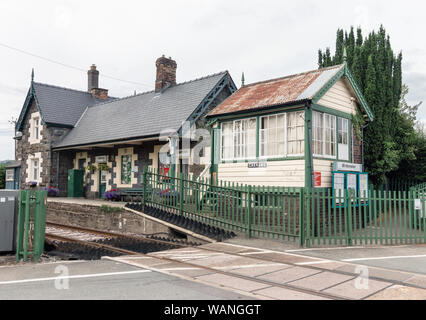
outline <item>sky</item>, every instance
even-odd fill
[[[91,64],[96,64],[100,74],[100,87],[109,89],[110,96],[122,97],[154,89],[155,77],[155,60],[163,54],[177,61],[177,83],[228,70],[239,88],[242,71],[245,75],[246,84],[316,69],[318,49],[330,46],[333,53],[337,28],[361,27],[365,35],[383,25],[391,37],[391,43],[395,52],[403,51],[403,82],[409,86],[410,91],[407,99],[410,104],[425,101],[418,111],[418,119],[426,123],[426,43],[424,39],[426,2],[417,0],[395,1],[328,0],[294,1],[282,0],[278,1],[186,0],[139,1],[77,0],[34,1],[2,0],[0,4],[0,160],[14,159],[14,128],[8,121],[18,117],[30,85],[32,67],[35,71],[35,81],[80,90],[87,90],[87,71]],[[61,63],[71,67],[60,65],[4,47],[4,45]],[[114,77],[128,82],[111,79],[104,76]]]

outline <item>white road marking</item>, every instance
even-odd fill
[[[36,282],[50,281],[54,280],[63,279],[76,279],[89,278],[102,277],[120,275],[136,274],[143,273],[149,273],[153,271],[149,270],[134,270],[136,271],[118,272],[112,273],[108,273],[90,274],[86,275],[62,276],[44,278],[26,279],[22,280],[4,281],[0,282],[0,285],[17,284]]]
[[[358,261],[377,260],[382,260],[397,259],[416,258],[425,258],[426,256],[426,255],[414,255],[410,256],[396,256],[378,257],[360,258],[348,259],[340,260],[342,261],[349,262]]]
[[[222,270],[231,269],[245,269],[252,268],[265,267],[269,267],[282,266],[283,268],[287,265],[275,263],[277,264],[258,264],[233,266],[222,267],[218,267],[215,269],[224,269]]]
[[[386,248],[384,249],[393,248],[401,248],[410,247],[406,245],[401,245],[399,246],[391,246],[393,247],[385,246],[376,246],[366,247],[362,246],[342,247],[335,247],[317,248],[297,249],[287,250],[284,252],[300,252],[313,251],[332,250],[340,250],[359,249],[381,249]]]
[[[322,260],[324,261],[317,261],[307,262],[295,263],[295,265],[302,265],[300,266],[307,265],[311,265],[322,264],[335,262],[337,261],[326,260]]]

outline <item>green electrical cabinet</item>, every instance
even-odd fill
[[[68,172],[68,197],[73,198],[83,197],[84,195],[84,170],[80,170],[70,169]]]

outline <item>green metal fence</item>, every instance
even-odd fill
[[[367,193],[355,195],[347,191],[337,193],[328,188],[307,188],[261,187],[221,181],[213,183],[208,179],[197,180],[189,176],[182,175],[175,177],[155,171],[145,170],[144,175],[144,186],[143,204],[156,207],[231,231],[243,233],[250,237],[275,238],[296,241],[302,246],[338,245],[342,246],[376,244],[395,244],[426,243],[425,220],[425,206],[426,184],[419,185],[409,191],[383,191],[371,190]]]
[[[189,176],[180,175],[177,179],[167,174],[162,174],[158,171],[144,171],[144,191],[143,202],[148,205],[167,210],[230,231],[243,232],[249,236],[277,238],[292,240],[299,240],[300,226],[303,209],[303,193],[301,188],[267,187],[258,187],[221,181],[214,184],[208,179],[201,179],[197,180]]]
[[[305,244],[309,246],[322,245],[338,245],[342,246],[361,245],[388,245],[422,243],[426,243],[425,220],[422,213],[425,212],[425,192],[415,191],[382,191],[372,190],[362,195],[354,195],[347,191],[337,194],[330,191],[321,192],[312,189],[305,192],[306,212]]]
[[[44,247],[46,214],[47,195],[47,191],[23,190],[19,192],[19,210],[18,217],[17,240],[16,258],[18,262],[22,259],[26,262],[31,256],[34,261],[39,260],[43,252]]]

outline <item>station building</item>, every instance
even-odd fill
[[[362,171],[363,159],[362,134],[364,127],[373,121],[373,114],[361,93],[346,63],[335,66],[242,86],[239,90],[208,114],[207,118],[212,128],[213,144],[211,178],[238,183],[266,186],[299,187],[317,187],[328,188],[332,187],[333,171]],[[355,120],[361,118],[365,121]]]
[[[88,91],[81,91],[35,82],[33,73],[30,87],[23,107],[16,125],[16,146],[15,159],[19,165],[17,183],[23,188],[29,185],[58,188],[61,196],[67,196],[69,169],[80,169],[84,171],[83,183],[85,188],[85,196],[92,198],[101,198],[105,191],[115,188],[140,188],[143,181],[143,171],[145,167],[188,173],[198,176],[204,174],[209,175],[210,147],[198,150],[201,161],[194,164],[193,142],[189,154],[174,154],[175,159],[169,163],[160,160],[160,151],[164,145],[177,146],[182,142],[174,133],[162,140],[162,132],[166,129],[170,132],[182,132],[183,124],[189,123],[189,129],[205,127],[205,115],[236,91],[236,87],[229,73],[226,71],[182,83],[176,83],[177,62],[163,56],[156,60],[156,69],[155,90],[119,99],[108,95],[108,90],[99,87],[99,72],[94,64],[88,72]],[[170,149],[162,153],[170,154]]]

